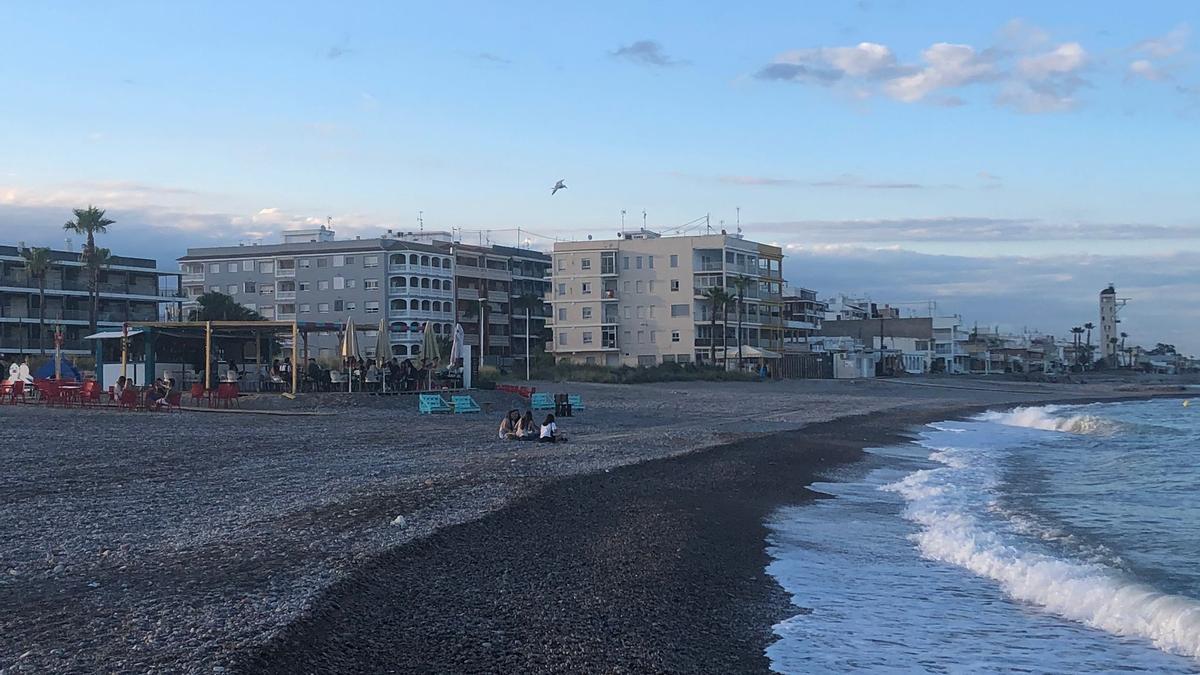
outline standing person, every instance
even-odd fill
[[[309,384],[310,390],[316,392],[321,380],[321,369],[314,358],[309,358],[305,378]]]
[[[539,442],[544,442],[553,443],[567,441],[566,437],[558,434],[558,428],[553,414],[548,414],[542,424],[540,430]]]
[[[393,357],[387,366],[388,370],[389,383],[389,387],[394,390],[400,388],[401,370],[398,359],[397,357]]]

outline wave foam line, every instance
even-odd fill
[[[1082,414],[1059,416],[1052,413],[1061,408],[1055,406],[1044,406],[1040,407],[1019,407],[1007,412],[985,412],[977,419],[1011,426],[1078,434],[1112,434],[1120,429],[1120,424],[1115,421],[1092,415]]]

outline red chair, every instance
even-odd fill
[[[174,411],[177,412],[181,412],[182,392],[171,392],[166,398],[166,408],[168,412]]]
[[[203,384],[199,383],[192,384],[189,395],[193,404],[198,404],[206,398],[209,398],[211,404],[211,397],[205,389]]]
[[[97,381],[93,380],[88,380],[84,382],[82,390],[80,392],[80,405],[96,405],[100,403],[101,399],[101,390]]]
[[[216,395],[217,403],[229,408],[231,404],[236,404],[240,407],[238,399],[239,395],[238,385],[235,383],[219,383]]]
[[[125,409],[127,408],[132,411],[136,411],[138,407],[138,393],[133,387],[129,387],[123,390],[119,398],[119,409]]]
[[[52,405],[62,402],[61,392],[56,383],[48,380],[34,380],[34,388],[38,394],[39,399],[46,405]]]
[[[10,387],[8,393],[8,402],[15,405],[19,397],[22,403],[26,403],[27,401],[25,393],[25,382],[17,379]]]

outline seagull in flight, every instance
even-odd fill
[[[553,186],[551,195],[554,195],[558,190],[567,188],[564,179],[561,179]]]

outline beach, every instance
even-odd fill
[[[479,392],[484,415],[417,417],[414,398],[301,397],[292,415],[189,412],[157,415],[19,407],[0,409],[9,428],[30,429],[29,438],[8,448],[8,471],[0,480],[3,538],[0,667],[7,671],[304,672],[512,671],[764,671],[772,624],[794,613],[785,593],[765,574],[764,517],[774,508],[814,497],[805,487],[815,476],[921,424],[985,408],[1040,401],[1101,400],[1176,393],[1167,389],[1113,384],[1059,385],[949,377],[907,382],[670,383],[632,386],[542,385],[542,390],[581,393],[588,408],[561,423],[572,442],[560,446],[497,441],[497,420],[520,400],[496,392]]]

